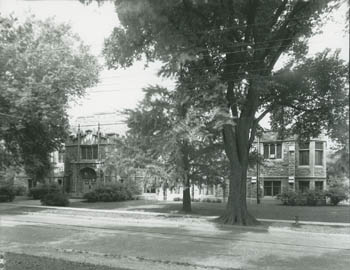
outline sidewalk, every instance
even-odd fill
[[[150,216],[157,217],[155,216],[164,217],[169,217],[190,218],[195,219],[214,220],[219,216],[204,216],[188,214],[172,213],[147,212],[145,211],[130,210],[102,209],[79,208],[73,207],[63,207],[45,206],[39,205],[38,201],[31,200],[31,204],[23,204],[19,202],[13,203],[3,203],[0,205],[5,206],[31,208],[51,209],[65,211],[88,212],[102,213],[109,214],[107,213],[116,214],[122,214],[135,215]],[[350,227],[350,223],[330,222],[324,222],[310,221],[298,220],[298,224],[295,220],[271,219],[259,218],[257,220],[264,223],[283,223],[293,225],[308,225],[327,226],[346,227]],[[78,202],[82,200],[76,199],[72,199]],[[1,214],[1,207],[0,212]]]

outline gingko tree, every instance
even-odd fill
[[[68,119],[67,110],[69,101],[82,96],[86,88],[97,84],[100,67],[96,58],[90,54],[88,46],[84,45],[78,36],[73,33],[68,25],[62,24],[57,24],[52,20],[40,21],[30,17],[22,23],[13,18],[0,17],[0,144],[1,158],[0,165],[5,166],[12,164],[24,165],[27,174],[37,181],[42,181],[50,169],[50,153],[62,146],[68,131]]]
[[[246,180],[250,148],[254,140],[259,121],[271,112],[276,111],[279,106],[295,105],[295,101],[300,97],[292,91],[300,91],[291,87],[275,87],[275,79],[279,76],[283,77],[285,73],[273,73],[277,61],[289,52],[305,52],[307,40],[323,22],[323,17],[331,12],[336,6],[337,1],[271,0],[266,1],[254,0],[182,0],[178,1],[150,0],[116,0],[115,4],[120,26],[116,27],[105,43],[104,53],[109,68],[125,68],[131,66],[135,61],[143,59],[150,61],[158,60],[164,63],[160,73],[165,76],[172,76],[179,80],[188,79],[180,85],[188,90],[183,97],[185,101],[189,99],[205,104],[215,105],[217,114],[217,127],[221,129],[225,152],[229,162],[230,176],[229,195],[226,210],[222,218],[224,223],[249,225],[257,223],[256,219],[248,213],[246,201]],[[330,91],[343,85],[343,81],[334,76],[328,76],[324,78],[314,77],[319,83],[310,84],[315,91],[307,91],[305,98],[309,103],[305,109],[310,110],[321,104],[312,100],[326,94],[318,88],[324,84],[331,86]],[[333,116],[332,103],[324,108],[328,114],[319,120],[309,114],[295,118],[299,131],[306,125],[306,121],[313,121],[314,131],[318,130]],[[277,99],[287,93],[287,98],[282,101]],[[270,94],[275,93],[276,98]]]

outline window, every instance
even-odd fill
[[[323,189],[323,181],[316,181],[315,184],[315,190],[322,191]]]
[[[323,142],[315,142],[315,165],[323,165]]]
[[[299,181],[299,190],[302,194],[303,193],[308,191],[310,186],[310,182],[308,181]]]
[[[282,144],[280,143],[264,143],[264,158],[269,159],[281,159],[282,157]]]
[[[264,196],[276,196],[276,195],[281,193],[281,181],[264,181]]]
[[[58,161],[59,163],[63,163],[64,161],[64,152],[59,152],[58,155]]]
[[[309,142],[302,142],[304,143],[299,143],[299,165],[309,165]]]
[[[81,159],[89,160],[93,159],[97,159],[98,157],[98,149],[97,145],[89,145],[87,146],[81,146]]]

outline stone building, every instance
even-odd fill
[[[248,175],[247,184],[248,184],[247,195],[252,197],[256,196],[257,187],[256,186],[258,181],[259,183],[262,196],[275,196],[285,189],[291,189],[303,192],[310,189],[313,190],[315,189],[322,190],[326,189],[326,140],[324,136],[317,138],[313,138],[305,142],[299,142],[297,136],[292,136],[282,140],[278,138],[277,133],[271,131],[265,133],[255,141],[254,146],[264,158],[263,164],[256,166],[248,171]]]
[[[79,128],[77,133],[70,136],[65,145],[65,163],[64,174],[65,180],[65,190],[75,196],[81,196],[85,193],[92,190],[97,184],[103,184],[117,180],[118,176],[112,173],[107,175],[106,174],[103,169],[103,164],[109,149],[115,145],[115,140],[118,135],[114,134],[115,133],[103,134],[98,127],[97,131],[90,130],[82,131]]]

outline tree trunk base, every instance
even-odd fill
[[[192,212],[191,205],[191,201],[190,190],[191,189],[188,188],[184,189],[183,194],[183,204],[182,211],[186,212],[187,213]]]
[[[244,217],[232,214],[233,213],[227,213],[227,212],[218,218],[218,221],[224,224],[233,225],[250,226],[254,226],[262,224],[254,217],[248,213],[246,213],[246,215]]]

